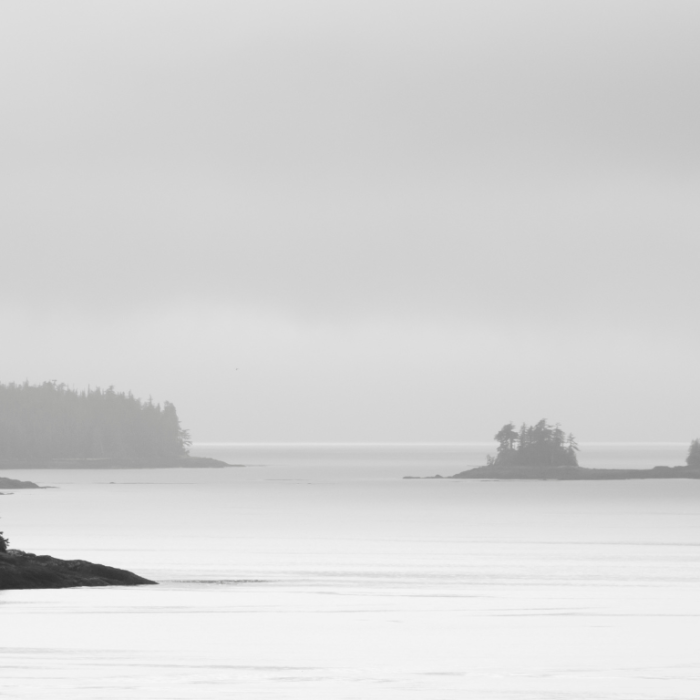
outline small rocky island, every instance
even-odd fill
[[[181,427],[175,406],[166,400],[162,405],[138,399],[130,393],[116,392],[113,387],[103,390],[96,388],[78,391],[52,381],[38,385],[24,384],[0,384],[0,469],[73,469],[170,468],[174,467],[219,468],[235,466],[216,459],[189,456],[190,433]]]
[[[659,466],[649,469],[606,469],[581,467],[578,463],[577,454],[579,450],[575,437],[571,434],[566,435],[558,425],[550,425],[543,419],[533,426],[522,425],[518,431],[513,423],[506,424],[495,436],[498,445],[496,458],[488,456],[486,465],[466,470],[449,477],[435,476],[426,478],[474,479],[604,480],[678,478],[700,479],[700,440],[694,440],[691,444],[685,466]],[[404,477],[409,479],[418,477]]]
[[[0,532],[0,590],[63,588],[90,586],[106,586],[117,585],[124,586],[151,585],[156,583],[128,571],[81,560],[62,560],[50,556],[30,554],[19,550],[7,548],[8,541]]]

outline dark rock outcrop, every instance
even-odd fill
[[[13,489],[37,489],[41,487],[34,483],[30,481],[23,481],[4,477],[0,477],[0,488]]]
[[[46,589],[88,586],[109,586],[114,585],[127,586],[144,585],[157,583],[125,570],[79,560],[64,560],[44,555],[37,555],[9,549],[7,552],[0,552],[0,590],[19,589]]]

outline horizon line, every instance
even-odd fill
[[[439,441],[427,442],[365,442],[361,441],[353,442],[339,442],[279,441],[254,442],[220,441],[197,441],[192,443],[192,447],[199,446],[248,446],[252,447],[263,446],[301,446],[355,447],[374,446],[378,447],[423,446],[427,447],[434,446],[493,446],[499,444],[495,441],[443,442]],[[620,441],[616,442],[610,441],[584,441],[577,443],[581,446],[686,446],[692,441]]]

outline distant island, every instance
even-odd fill
[[[162,406],[149,400],[144,402],[131,394],[116,392],[113,387],[103,390],[98,388],[78,391],[52,381],[38,385],[24,384],[0,384],[0,469],[90,468],[233,467],[220,460],[189,456],[190,437],[188,431],[182,428],[174,405],[166,401]]]
[[[506,424],[494,437],[498,444],[496,457],[488,456],[486,465],[466,470],[448,477],[437,476],[425,478],[472,479],[541,479],[564,480],[600,480],[682,478],[700,479],[700,440],[696,439],[691,444],[685,465],[673,466],[659,466],[649,469],[600,469],[580,467],[577,456],[579,448],[574,436],[563,432],[558,425],[551,425],[544,419],[533,426],[522,425],[518,431],[513,423]],[[408,476],[407,479],[421,478]]]

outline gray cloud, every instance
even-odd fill
[[[616,392],[615,412],[640,405],[640,373],[650,402],[670,401],[668,386],[683,394],[682,377],[693,375],[693,359],[678,349],[696,344],[698,231],[697,187],[700,180],[699,5],[693,2],[469,2],[379,2],[32,3],[2,6],[0,76],[4,99],[0,133],[4,269],[0,281],[0,312],[14,344],[7,354],[16,364],[12,379],[53,374],[76,381],[142,387],[172,388],[201,410],[200,430],[226,438],[226,419],[254,438],[307,439],[344,437],[355,416],[354,436],[403,438],[457,435],[465,393],[476,405],[528,407],[568,411],[600,438],[613,416],[592,417],[601,391]],[[206,406],[216,378],[225,385],[237,347],[260,371],[243,396],[256,422],[230,406],[221,421]],[[281,406],[301,401],[309,393],[295,420],[263,420],[267,395]],[[673,421],[689,430],[697,417],[683,400],[674,403],[663,438],[685,439],[671,432]],[[174,358],[162,378],[143,343],[114,343],[115,337],[147,337],[149,346]],[[385,386],[386,402],[359,418],[372,387]],[[482,438],[491,421],[470,414],[471,437]],[[647,436],[635,408],[625,437]],[[411,402],[406,393],[418,371],[427,378]],[[527,372],[538,378],[545,401],[533,398]],[[441,407],[427,419],[420,396]],[[36,351],[50,334],[54,356]],[[358,371],[344,371],[358,352]],[[89,346],[95,359],[76,358]]]

